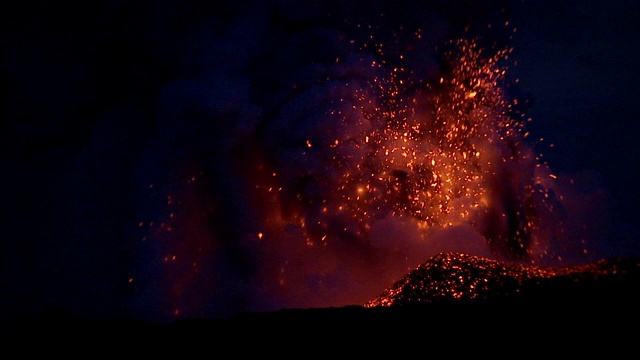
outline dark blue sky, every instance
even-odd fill
[[[308,253],[285,239],[298,239],[300,226],[290,224],[273,247],[251,248],[247,233],[263,236],[261,211],[282,205],[284,215],[300,212],[293,188],[311,198],[324,190],[307,185],[314,166],[326,165],[327,154],[302,162],[300,149],[307,150],[305,140],[322,141],[364,128],[355,124],[342,128],[318,124],[326,122],[325,106],[349,95],[343,87],[330,88],[333,81],[358,87],[400,62],[418,89],[443,70],[441,50],[447,41],[472,34],[482,43],[513,47],[508,77],[515,81],[510,88],[530,117],[531,144],[555,174],[576,180],[584,197],[575,206],[593,203],[595,208],[578,211],[580,220],[603,225],[595,236],[610,239],[612,244],[594,245],[595,257],[638,252],[635,223],[638,214],[638,131],[640,70],[638,66],[640,5],[632,1],[457,1],[355,2],[327,1],[225,2],[217,5],[168,1],[5,1],[0,12],[1,78],[7,93],[1,101],[1,189],[3,209],[2,315],[35,312],[51,307],[90,316],[163,317],[181,307],[185,316],[227,315],[238,311],[305,305],[328,305],[340,290],[336,305],[362,299],[376,289],[368,275],[375,267],[349,265],[346,258],[355,263],[382,262],[371,249],[363,250],[350,242],[330,254]],[[290,282],[330,284],[281,294],[266,285],[280,269],[264,259],[295,265],[306,278],[286,278]],[[257,208],[252,180],[286,187],[281,199]],[[415,232],[390,221],[377,225],[381,232],[411,239]],[[262,162],[291,177],[282,179],[252,171]],[[190,263],[169,270],[161,265],[174,256],[188,258]],[[384,62],[380,68],[360,68],[364,58]],[[340,274],[313,265],[325,262],[347,270]],[[404,268],[386,259],[390,275]],[[346,282],[364,282],[348,292]],[[471,235],[458,227],[459,238]],[[320,293],[318,303],[306,300]],[[306,222],[317,215],[307,212]],[[401,63],[396,54],[406,54]]]
[[[610,2],[588,1],[579,3],[570,1],[523,1],[514,13],[514,21],[519,29],[512,43],[519,63],[511,72],[520,78],[523,89],[532,95],[535,103],[528,112],[535,120],[532,125],[549,144],[554,144],[554,148],[544,150],[547,159],[555,170],[573,173],[593,170],[619,202],[621,214],[626,220],[634,223],[638,215],[639,190],[637,192],[638,174],[633,165],[639,154],[638,135],[639,96],[635,88],[640,78],[640,70],[636,63],[640,50],[640,40],[634,35],[639,29],[640,8],[634,1],[614,1]]]

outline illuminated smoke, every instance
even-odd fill
[[[426,37],[421,29],[385,37],[381,29],[357,25],[363,31],[371,31],[370,41],[352,40],[343,33],[317,29],[277,40],[296,47],[309,37],[318,42],[331,44],[336,54],[332,62],[289,68],[293,61],[274,53],[265,66],[282,63],[265,74],[254,53],[260,51],[257,39],[247,48],[233,47],[234,41],[222,39],[210,40],[212,45],[235,54],[235,61],[208,59],[210,68],[199,63],[200,76],[167,86],[167,118],[142,161],[140,241],[132,282],[136,290],[131,308],[144,317],[178,318],[228,315],[236,312],[364,304],[420,263],[442,251],[456,251],[502,260],[549,265],[588,261],[608,253],[594,244],[587,210],[608,202],[606,195],[593,188],[583,193],[572,177],[554,174],[540,159],[528,138],[527,119],[517,100],[509,94],[508,66],[511,49],[485,47],[472,37],[446,42]],[[232,25],[239,27],[252,23],[248,31],[259,38],[264,24],[249,16]],[[257,85],[245,75],[252,69],[260,74]],[[173,126],[176,117],[188,120]],[[196,111],[184,109],[189,102]]]
[[[290,266],[288,262],[301,260],[285,258],[272,271],[285,289],[291,281],[310,281],[309,275],[315,277],[313,287],[323,288],[335,281],[343,281],[326,301],[336,301],[335,293],[343,293],[355,284],[384,284],[438,251],[457,247],[486,256],[516,260],[539,260],[533,248],[549,240],[537,231],[540,217],[554,212],[544,183],[549,176],[539,164],[532,148],[525,143],[524,125],[512,102],[504,92],[506,70],[498,64],[508,57],[508,51],[500,51],[486,58],[474,41],[460,40],[447,56],[449,69],[430,83],[416,85],[404,79],[403,69],[395,67],[385,74],[385,64],[366,58],[360,59],[361,66],[374,68],[376,76],[365,82],[326,82],[325,99],[313,103],[313,113],[309,112],[305,96],[285,110],[275,122],[312,123],[295,133],[286,144],[272,144],[268,154],[278,154],[255,168],[255,174],[264,173],[255,186],[263,192],[265,224],[259,241],[272,252],[297,244],[305,263]],[[337,274],[348,274],[347,278],[333,279]],[[272,133],[268,138],[280,139]]]

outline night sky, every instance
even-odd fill
[[[2,236],[1,317],[55,310],[88,317],[129,317],[160,321],[297,307],[339,306],[365,303],[418,264],[440,251],[458,250],[475,255],[547,265],[564,265],[610,257],[639,255],[638,210],[639,105],[640,5],[633,1],[237,1],[217,3],[179,1],[26,1],[5,1],[0,12],[1,71],[5,94],[1,99]],[[485,62],[498,52],[497,63]]]

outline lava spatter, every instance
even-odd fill
[[[181,229],[146,242],[147,246],[172,250],[187,264],[196,263],[198,268],[177,268],[178,260],[165,262],[159,272],[174,280],[177,297],[167,307],[180,310],[180,316],[204,309],[215,313],[294,307],[323,307],[364,303],[427,258],[443,251],[458,250],[493,258],[530,262],[551,258],[563,232],[560,196],[553,191],[556,179],[527,142],[526,117],[508,91],[506,64],[511,51],[484,49],[475,40],[463,39],[450,42],[450,49],[441,55],[446,65],[425,72],[429,77],[416,76],[411,66],[404,66],[402,53],[392,62],[382,43],[371,45],[381,50],[372,52],[370,46],[321,69],[327,75],[303,86],[296,85],[285,102],[274,109],[255,130],[230,147],[223,158],[207,159],[229,171],[222,176],[208,170],[198,177],[198,188],[191,193],[192,183],[185,187],[184,210],[201,214],[191,217],[177,213],[171,227]],[[206,300],[190,309],[188,296],[193,289]],[[194,194],[211,194],[211,201]]]
[[[368,244],[372,224],[389,217],[407,219],[421,229],[441,228],[470,223],[485,238],[492,251],[507,257],[526,259],[538,223],[539,211],[546,211],[547,206],[535,192],[546,192],[538,177],[539,160],[526,141],[524,114],[518,112],[517,99],[510,98],[505,90],[507,69],[504,65],[511,50],[500,50],[489,56],[475,41],[464,39],[452,43],[454,49],[444,54],[449,67],[430,82],[412,83],[401,66],[387,71],[384,62],[362,57],[363,65],[376,69],[376,76],[365,84],[326,84],[334,94],[341,93],[337,104],[327,101],[326,120],[316,133],[309,133],[299,152],[290,157],[290,161],[300,163],[286,166],[280,178],[286,181],[269,187],[279,189],[281,208],[290,210],[277,215],[283,222],[298,224],[306,235],[309,244],[321,244],[334,241]],[[273,173],[281,172],[276,163]]]

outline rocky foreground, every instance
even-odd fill
[[[613,258],[586,264],[562,267],[546,267],[504,262],[460,253],[440,253],[416,268],[383,292],[380,296],[363,305],[368,308],[376,307],[409,306],[419,304],[437,304],[448,303],[461,305],[474,303],[489,304],[512,304],[519,303],[532,305],[591,304],[617,302],[627,303],[638,299],[636,288],[640,283],[640,258]]]
[[[638,355],[640,328],[640,258],[614,258],[583,265],[559,268],[547,268],[508,263],[456,253],[442,253],[430,259],[402,278],[378,297],[361,306],[312,309],[289,309],[273,312],[240,314],[226,319],[190,319],[168,324],[154,324],[128,319],[83,319],[61,316],[39,316],[23,318],[8,325],[2,350],[15,358],[25,358],[29,355],[55,354],[89,356],[111,353],[118,355],[138,353],[148,355],[167,355],[177,352],[182,354],[224,350],[231,357],[270,353],[307,355],[311,345],[314,351],[330,351],[350,349],[361,354],[375,353],[380,347],[397,349],[407,346],[431,349],[448,344],[448,351],[455,353],[469,350],[470,344],[484,344],[482,351],[492,348],[523,346],[530,351],[550,346],[586,353],[597,350],[609,356],[621,352]]]

